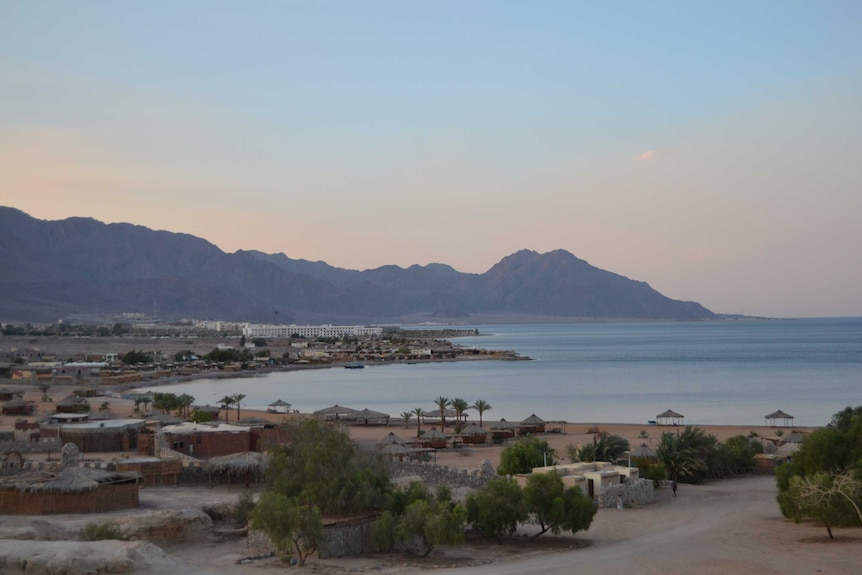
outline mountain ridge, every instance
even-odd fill
[[[644,283],[595,267],[561,248],[542,254],[526,248],[504,257],[483,274],[459,272],[444,262],[409,266],[387,265],[360,271],[250,249],[227,253],[205,239],[188,234],[155,230],[130,223],[107,224],[91,218],[75,217],[59,220],[39,220],[15,208],[0,207],[0,265],[8,272],[0,276],[0,321],[51,321],[84,314],[138,312],[170,319],[183,317],[278,323],[395,323],[427,319],[463,321],[468,319],[533,317],[551,320],[714,320],[717,316],[696,302],[669,299]]]

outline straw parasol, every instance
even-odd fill
[[[404,445],[395,443],[391,443],[386,445],[379,449],[379,453],[383,455],[389,456],[390,459],[397,457],[400,459],[412,452],[413,451]]]
[[[362,421],[366,426],[371,422],[385,422],[388,426],[390,415],[385,413],[375,411],[365,408],[363,410],[347,414],[342,418],[346,421]]]
[[[407,443],[392,432],[388,432],[390,433],[376,443],[378,447],[383,447],[394,444],[397,445],[404,445]]]
[[[667,425],[668,424],[668,420],[672,420],[673,425],[676,425],[682,422],[682,419],[685,419],[683,415],[672,410],[669,409],[657,415],[656,418],[661,425],[661,420],[665,420],[664,424]]]
[[[781,410],[778,410],[765,416],[766,424],[769,426],[776,426],[776,420],[783,419],[783,426],[792,425],[794,417],[791,415],[786,413]]]
[[[653,459],[657,458],[657,452],[653,448],[649,447],[646,443],[642,443],[639,447],[631,451],[630,456],[633,458],[649,458]]]
[[[212,475],[225,475],[228,479],[229,486],[232,477],[244,477],[247,485],[249,476],[253,477],[256,483],[266,470],[267,464],[267,458],[263,453],[255,452],[241,452],[233,454],[222,456],[212,458],[205,463],[205,469],[210,479],[211,484]]]
[[[313,412],[313,415],[328,418],[333,418],[338,419],[342,415],[352,414],[357,412],[357,410],[352,408],[342,406],[335,404],[336,405]]]
[[[460,435],[467,436],[482,435],[486,435],[490,431],[480,427],[477,424],[473,423],[466,427],[461,430]]]

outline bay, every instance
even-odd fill
[[[833,414],[847,406],[862,405],[862,318],[817,319],[639,323],[583,323],[579,324],[456,326],[479,329],[481,335],[455,339],[458,344],[497,350],[513,350],[533,361],[468,361],[371,366],[357,370],[334,368],[277,372],[255,377],[196,381],[146,389],[191,394],[198,404],[215,404],[222,396],[245,393],[244,408],[261,409],[280,398],[306,413],[336,404],[387,412],[395,418],[418,407],[432,411],[436,396],[465,398],[469,404],[480,398],[493,405],[484,420],[521,420],[534,413],[543,419],[575,422],[644,423],[668,408],[683,414],[686,424],[764,425],[764,415],[780,409],[794,416],[796,426],[825,426]]]

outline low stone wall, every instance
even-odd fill
[[[654,488],[652,480],[641,478],[634,481],[628,481],[618,484],[610,485],[603,489],[599,496],[598,500],[601,507],[610,508],[617,508],[620,497],[624,507],[636,507],[652,503],[654,499]]]
[[[439,466],[431,463],[409,462],[396,462],[392,464],[391,477],[395,478],[413,476],[419,476],[426,484],[434,486],[444,484],[451,486],[478,488],[482,487],[497,476],[490,460],[484,459],[480,465],[480,469],[471,471],[460,469],[451,468],[447,466]]]

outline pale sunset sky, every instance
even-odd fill
[[[714,312],[783,317],[862,315],[862,2],[856,1],[435,1],[282,1],[30,2],[9,0],[0,3],[0,203],[48,220],[83,216],[202,236],[227,252],[252,248],[354,269],[437,262],[479,274],[518,249],[569,251],[595,266],[644,282],[671,298],[698,301]]]

